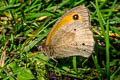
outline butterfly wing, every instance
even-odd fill
[[[92,32],[90,30],[89,26],[85,24],[78,21],[74,21],[74,22],[67,24],[62,27],[57,31],[56,32],[52,37],[50,41],[49,46],[51,46],[52,51],[55,51],[51,54],[52,56],[53,57],[65,57],[74,56],[78,56],[89,57],[92,53],[94,49],[94,41]]]
[[[48,35],[46,41],[46,45],[48,45],[52,36],[56,33],[57,30],[59,30],[59,28],[63,27],[65,23],[66,24],[71,23],[71,22],[76,21],[82,22],[89,26],[90,28],[90,21],[89,17],[90,19],[89,14],[89,10],[84,6],[78,6],[68,11],[61,17],[60,18],[55,24]],[[73,19],[73,16],[77,14],[78,16],[80,17],[76,20]]]
[[[76,56],[74,55],[78,56],[89,57],[92,53],[94,46],[94,41],[92,32],[90,30],[90,24],[89,13],[88,9],[84,6],[80,6],[76,7],[70,10],[63,15],[55,24],[47,37],[45,45],[42,49],[42,50],[46,55],[54,58],[57,57],[57,58],[59,57],[63,57]],[[74,17],[76,15],[78,16],[76,20]]]

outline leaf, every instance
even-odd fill
[[[2,73],[0,73],[0,79],[5,77],[6,76]]]
[[[35,79],[34,75],[32,73],[29,69],[24,69],[20,72],[19,72],[17,76],[18,80],[26,80]]]
[[[0,11],[3,10],[5,10],[15,8],[21,5],[19,2],[18,4],[5,6],[1,7],[0,6]]]
[[[117,27],[111,27],[112,30],[119,35],[120,35],[120,33]]]
[[[32,18],[38,18],[42,16],[54,16],[54,14],[47,12],[40,12],[36,13],[32,12],[34,13],[28,13],[26,16],[27,19]]]
[[[115,17],[112,19],[110,19],[110,24],[115,24],[120,23],[120,18],[119,17]]]
[[[21,68],[15,63],[17,62],[13,62],[9,64],[9,66],[12,70],[14,73],[15,73],[21,70]]]

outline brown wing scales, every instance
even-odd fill
[[[94,45],[94,41],[93,38],[92,33],[87,25],[83,24],[85,23],[78,22],[74,21],[76,22],[73,22],[69,24],[64,25],[61,29],[59,29],[51,39],[49,46],[52,46],[51,50],[52,48],[54,52],[52,56],[53,57],[65,57],[77,55],[79,56],[88,57],[90,56],[93,50]],[[74,30],[75,29],[77,30]]]

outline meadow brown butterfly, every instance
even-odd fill
[[[91,26],[90,23],[90,19],[89,10],[84,6],[78,6],[66,12],[55,24],[48,35],[46,41],[44,45],[38,47],[38,49],[39,49],[46,55],[52,58],[60,58],[72,56],[79,56],[86,57],[86,58],[90,56],[93,52],[94,50],[94,46],[95,42],[94,40],[92,31],[90,30]]]

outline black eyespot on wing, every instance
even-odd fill
[[[76,29],[73,30],[76,31]]]
[[[82,43],[83,47],[85,44],[86,43]]]
[[[73,17],[74,20],[78,20],[79,19],[79,15],[78,14],[74,14]]]

